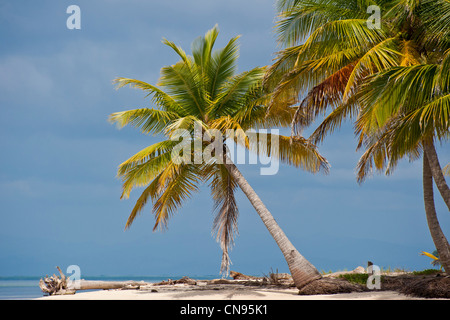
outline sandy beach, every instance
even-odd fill
[[[299,295],[298,290],[294,287],[260,286],[250,286],[236,280],[231,284],[215,284],[208,281],[198,281],[194,284],[188,284],[182,283],[166,285],[143,283],[139,289],[119,289],[78,291],[74,294],[43,296],[37,300],[420,300],[431,299],[406,295],[393,290],[373,290],[362,292],[341,293],[335,294]]]
[[[137,290],[102,290],[90,292],[79,292],[73,295],[58,295],[39,298],[36,300],[425,300],[425,298],[418,298],[400,294],[394,291],[379,291],[356,293],[351,293],[324,295],[297,295],[298,289],[281,289],[277,290],[263,289],[249,289],[240,291],[232,290],[222,290],[218,291],[214,290],[197,291],[185,290],[176,290],[156,292]]]
[[[351,271],[343,271],[324,275],[317,281],[305,286],[300,291],[295,287],[291,275],[281,273],[271,274],[270,278],[249,276],[235,271],[229,272],[233,279],[194,280],[188,277],[183,277],[177,280],[168,279],[157,283],[151,283],[143,281],[127,281],[117,282],[81,280],[76,291],[56,276],[41,281],[40,285],[43,292],[56,284],[66,289],[54,292],[46,291],[51,294],[37,299],[40,300],[166,300],[170,301],[177,300],[299,300],[433,300],[444,298],[449,301],[448,289],[450,284],[449,277],[444,273],[437,273],[425,275],[416,275],[412,273],[400,272],[393,272],[385,273],[380,277],[378,286],[371,288],[367,285],[352,283],[341,277],[367,277],[362,266],[360,266]]]

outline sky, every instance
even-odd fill
[[[276,13],[273,0],[194,0],[190,1],[178,0],[89,0],[0,1],[0,8],[0,222],[0,276],[42,276],[56,272],[55,266],[79,265],[82,275],[183,276],[220,275],[221,250],[211,232],[214,217],[209,189],[205,186],[170,219],[167,231],[152,231],[154,220],[150,204],[128,230],[123,228],[141,189],[134,189],[129,200],[120,200],[121,182],[116,175],[118,165],[140,150],[162,138],[142,135],[134,128],[118,129],[107,121],[108,115],[118,111],[152,106],[141,91],[129,88],[115,89],[111,81],[117,77],[129,77],[156,84],[161,67],[176,63],[179,58],[160,40],[167,38],[190,52],[190,43],[217,24],[220,30],[216,48],[223,47],[233,36],[240,35],[239,71],[271,64],[278,49],[274,28]],[[356,181],[355,168],[361,152],[357,151],[352,126],[350,121],[319,145],[319,150],[331,164],[330,174],[313,174],[281,164],[277,175],[260,175],[258,165],[239,165],[241,170],[296,248],[320,271],[350,270],[367,264],[368,260],[383,268],[417,270],[431,267],[430,259],[419,255],[420,251],[432,252],[434,248],[426,222],[423,202],[421,160],[410,162],[404,159],[391,176],[376,173],[360,186]],[[243,193],[239,191],[237,195],[240,214],[238,235],[231,253],[231,270],[260,276],[273,271],[288,272],[287,264],[271,236]],[[450,238],[450,214],[436,190],[435,199],[442,230]],[[81,12],[81,29],[67,29],[67,6],[78,5]],[[450,161],[448,144],[436,147],[443,166]]]

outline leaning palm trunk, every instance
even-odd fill
[[[428,161],[431,171],[433,178],[440,193],[450,211],[450,190],[447,184],[437,156],[436,150],[432,141],[429,142],[423,143],[424,153],[426,153]]]
[[[321,278],[321,276],[317,269],[306,259],[301,255],[289,240],[259,197],[228,156],[225,156],[225,165],[230,174],[236,181],[239,186],[251,203],[262,220],[264,224],[276,242],[283,254],[285,258],[294,281],[296,287],[300,289],[310,282]]]
[[[431,236],[437,250],[439,254],[440,260],[441,265],[447,273],[450,273],[450,246],[440,226],[437,216],[434,202],[433,187],[433,179],[429,162],[426,151],[424,152],[423,159],[423,184],[424,198],[425,210],[428,224]]]

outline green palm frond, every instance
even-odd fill
[[[171,122],[169,125],[167,125],[164,133],[168,136],[170,137],[178,130],[185,130],[191,133],[192,133],[195,128],[195,124],[196,125],[204,130],[208,129],[208,126],[200,119],[195,116],[188,116],[190,115],[183,117],[179,117]]]
[[[153,211],[155,215],[155,225],[153,230],[155,230],[159,227],[166,228],[169,219],[176,211],[182,205],[183,201],[187,200],[193,193],[199,191],[199,184],[201,181],[201,170],[200,166],[193,164],[184,164],[180,165],[172,165],[165,168],[158,180],[158,189],[159,187],[158,197],[155,202],[154,200]]]
[[[380,29],[371,29],[367,27],[367,19],[362,19],[354,18],[352,19],[335,20],[326,23],[314,30],[305,42],[305,46],[307,47],[315,43],[324,43],[337,41],[344,42],[344,41],[350,46],[360,47],[361,46],[368,46],[370,47],[381,41],[385,38],[385,33]]]
[[[179,117],[178,113],[167,111],[160,110],[156,109],[142,108],[141,109],[137,109],[118,112],[111,114],[108,120],[112,123],[117,123],[118,128],[122,128],[127,125],[131,125],[132,126],[140,129],[142,133],[147,134],[153,133],[155,135],[162,133],[169,123],[170,123]]]
[[[212,55],[210,59],[210,66],[208,70],[209,86],[208,91],[210,94],[210,98],[213,102],[216,99],[221,87],[228,79],[234,75],[237,69],[237,64],[236,62],[239,55],[238,36],[231,39],[225,47],[221,49],[216,50]]]
[[[443,92],[450,92],[450,47],[444,54],[442,61],[440,65],[440,68],[438,76],[438,83],[440,87]]]
[[[199,37],[192,42],[191,49],[192,53],[196,65],[201,68],[202,73],[208,70],[211,58],[213,47],[218,35],[219,31],[217,25],[207,32],[204,37]]]
[[[357,17],[362,18],[367,17],[366,10],[367,6],[359,5],[353,1],[335,0],[314,0],[286,1],[282,0],[277,2],[277,7],[279,12],[278,21],[276,25],[276,30],[278,34],[278,42],[287,46],[291,46],[304,41],[311,32],[327,22],[343,19]]]
[[[297,66],[292,68],[289,72],[285,73],[278,83],[277,87],[275,87],[271,105],[272,109],[280,105],[283,109],[284,105],[292,105],[298,102],[298,95],[307,94],[317,86],[324,82],[329,81],[333,79],[333,74],[339,74],[342,70],[347,71],[347,67],[355,62],[362,53],[359,47],[353,47],[325,55],[312,60],[304,61]],[[286,103],[285,101],[291,102]]]
[[[273,128],[287,128],[290,126],[295,113],[296,109],[295,107],[291,107],[279,108],[276,111],[272,112],[268,106],[267,108],[268,102],[267,104],[254,106],[250,112],[246,112],[243,110],[235,115],[235,118],[239,119],[241,123],[242,128],[246,130],[253,128],[254,129]]]
[[[435,47],[448,47],[450,44],[450,30],[448,27],[450,24],[450,2],[447,0],[425,0],[421,1],[422,5],[419,12],[422,18],[424,24],[427,31],[424,35],[425,40]]]
[[[152,101],[154,103],[164,111],[172,112],[176,112],[180,111],[179,106],[175,100],[169,95],[156,86],[147,83],[139,80],[119,77],[112,82],[116,84],[116,89],[118,89],[128,85],[133,88],[140,89],[148,93],[147,97],[149,96],[153,96]]]
[[[203,94],[204,90],[202,76],[198,71],[198,68],[191,68],[188,64],[181,61],[174,65],[161,68],[161,76],[157,85],[164,88],[165,92],[171,96],[177,101],[181,108],[183,114],[190,115],[194,115],[200,118],[204,117],[206,106],[210,104],[207,96]]]
[[[398,65],[401,53],[396,50],[398,38],[396,37],[391,37],[380,42],[366,52],[358,61],[355,65],[353,70],[348,79],[347,85],[343,94],[343,99],[347,99],[351,90],[357,81],[365,77],[369,74],[372,74]]]
[[[175,146],[176,142],[169,140],[156,143],[142,150],[120,165],[118,171],[118,176],[122,178],[123,182],[123,190],[121,198],[128,198],[130,193],[134,187],[138,187],[145,186],[164,170],[165,167],[172,162],[172,148]]]
[[[383,126],[390,117],[394,116],[399,112],[406,113],[430,101],[434,95],[438,94],[439,89],[436,85],[436,76],[439,70],[438,66],[434,65],[416,65],[407,67],[394,67],[379,73],[369,79],[362,87],[359,94],[359,100],[362,105],[366,106],[362,111],[357,126],[358,130],[365,130],[368,132],[375,130]]]
[[[366,150],[359,160],[357,167],[357,177],[358,183],[362,183],[366,178],[375,169],[379,172],[383,172],[388,175],[392,173],[398,163],[403,157],[408,156],[411,161],[417,159],[420,155],[422,148],[421,144],[423,136],[417,126],[412,126],[407,116],[401,115],[390,119],[387,124],[376,132],[369,135],[361,134],[361,147],[363,144]]]
[[[434,100],[413,112],[408,117],[408,121],[416,126],[420,127],[422,136],[431,136],[435,133],[438,138],[440,137],[447,138],[449,133],[450,119],[450,93],[443,96],[439,96]]]
[[[162,43],[168,46],[173,49],[182,60],[181,60],[189,69],[193,64],[192,57],[189,57],[183,49],[179,46],[175,44],[175,43],[164,38],[163,37]]]
[[[277,52],[275,60],[273,64],[269,66],[264,77],[264,82],[263,80],[264,87],[268,89],[268,91],[272,91],[276,86],[280,80],[286,73],[291,71],[296,65],[298,60],[299,54],[303,52],[303,48],[302,44],[297,46],[289,47]]]
[[[156,176],[153,180],[144,190],[136,202],[128,218],[125,227],[125,229],[129,229],[136,218],[142,211],[146,205],[149,199],[155,199],[157,196],[159,187],[158,183],[159,179],[162,174],[161,172],[160,174]]]
[[[228,79],[228,81],[224,82],[219,89],[220,94],[217,94],[215,101],[213,101],[208,112],[212,117],[220,116],[234,113],[240,109],[237,108],[241,107],[240,103],[245,102],[249,93],[253,92],[256,86],[260,86],[262,78],[265,68],[255,68],[253,69],[239,74]]]

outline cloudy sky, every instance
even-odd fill
[[[142,92],[127,88],[116,91],[111,81],[120,75],[156,84],[160,68],[179,60],[172,50],[160,42],[163,37],[173,41],[189,51],[191,42],[218,23],[220,33],[216,46],[221,47],[232,37],[242,34],[239,71],[270,64],[278,48],[273,30],[275,12],[273,0],[191,0],[126,0],[2,1],[0,5],[0,151],[0,276],[28,275],[39,276],[55,272],[55,266],[79,265],[83,275],[219,275],[221,251],[211,233],[213,217],[209,190],[203,188],[174,216],[166,232],[151,232],[154,223],[150,205],[128,231],[123,229],[140,189],[135,190],[129,200],[119,200],[121,183],[116,176],[117,166],[130,156],[160,139],[142,135],[133,128],[118,129],[107,122],[107,116],[113,112],[150,105]],[[370,260],[381,267],[417,269],[430,267],[430,259],[419,255],[420,250],[434,251],[426,223],[421,187],[421,161],[403,161],[392,176],[375,175],[362,185],[357,185],[354,169],[359,156],[350,122],[343,127],[320,146],[320,150],[333,166],[329,175],[315,175],[283,165],[275,176],[260,176],[258,166],[241,166],[242,171],[297,249],[320,270],[352,269]],[[240,211],[239,234],[231,254],[232,270],[255,275],[267,274],[271,269],[286,273],[288,269],[281,253],[244,195],[239,191],[238,198]],[[66,8],[73,3],[81,7],[81,30],[68,30]],[[437,210],[443,231],[450,237],[450,214],[436,193]],[[442,165],[450,161],[449,146],[437,147]]]

